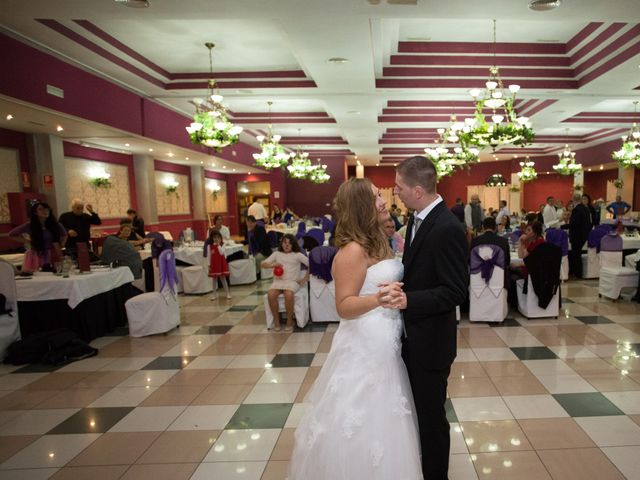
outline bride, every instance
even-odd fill
[[[326,361],[306,400],[309,406],[295,433],[294,449],[289,466],[289,480],[417,480],[422,479],[418,431],[411,390],[401,352],[402,319],[399,310],[380,307],[385,290],[379,287],[382,283],[402,281],[403,265],[393,258],[380,222],[390,216],[377,188],[365,179],[351,179],[340,186],[334,202],[337,215],[336,244],[339,248],[333,263],[333,273],[336,289],[336,307],[341,320]]]

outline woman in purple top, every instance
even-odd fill
[[[52,263],[51,254],[52,249],[55,248],[59,251],[66,240],[66,230],[57,220],[48,204],[42,202],[38,202],[32,206],[30,214],[30,222],[26,223],[15,228],[9,232],[9,237],[16,241],[24,243],[25,247],[27,251],[24,264],[27,270],[36,270],[44,265]]]

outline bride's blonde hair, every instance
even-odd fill
[[[380,260],[389,256],[389,245],[385,234],[379,221],[378,214],[375,204],[376,201],[370,180],[364,179],[351,178],[340,186],[333,202],[337,220],[335,236],[335,246],[340,248],[351,242],[355,242],[363,248],[369,257]]]

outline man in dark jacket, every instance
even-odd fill
[[[569,254],[569,263],[570,273],[576,277],[581,278],[583,273],[582,268],[582,249],[592,228],[592,216],[589,207],[589,196],[585,195],[581,199],[576,199],[576,205],[572,211],[569,224],[569,236],[571,247]]]
[[[59,222],[66,228],[68,235],[65,247],[71,252],[75,252],[76,248],[76,243],[81,242],[89,243],[90,238],[90,231],[91,225],[101,225],[101,219],[94,211],[91,204],[86,204],[86,209],[88,213],[84,213],[85,205],[80,199],[74,199],[71,204],[71,211],[63,213],[59,218]]]
[[[260,265],[265,259],[271,255],[272,251],[269,239],[265,229],[262,225],[257,224],[256,218],[251,215],[246,217],[247,232],[246,241],[248,245],[249,253],[255,257],[256,265],[256,271],[260,273]]]

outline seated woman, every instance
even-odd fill
[[[135,232],[132,225],[131,221],[127,218],[123,218],[120,222],[120,228],[117,234],[119,238],[126,240],[132,245],[139,248],[143,248],[144,244],[148,242],[153,241],[142,237]],[[123,236],[125,231],[128,232],[126,239]]]
[[[66,241],[66,230],[57,220],[48,204],[41,202],[37,202],[30,208],[30,221],[11,230],[8,234],[10,238],[24,244],[26,251],[22,272],[33,272],[43,267],[50,270],[53,264],[61,255],[61,247]]]
[[[214,216],[213,223],[213,227],[211,228],[218,230],[224,241],[230,241],[230,231],[228,227],[223,225],[223,216],[218,214]]]
[[[503,235],[507,233],[511,232],[510,223],[510,219],[508,215],[503,215],[501,218],[500,223],[497,227],[497,232],[499,235]]]
[[[120,266],[128,266],[135,278],[138,279],[142,277],[142,260],[134,245],[128,240],[131,234],[132,228],[130,224],[122,224],[119,231],[116,235],[109,235],[105,240],[103,247],[101,259],[103,263],[109,264],[116,263]]]
[[[518,248],[518,256],[522,259],[526,258],[536,247],[545,242],[543,235],[543,224],[538,221],[533,221],[525,227],[524,232],[519,239]],[[522,278],[526,278],[528,274],[526,266],[522,266],[519,273]]]
[[[304,277],[300,279],[301,265],[309,266],[308,258],[300,252],[300,248],[294,236],[290,234],[284,234],[277,251],[273,253],[265,260],[261,264],[261,268],[277,268],[274,272],[274,279],[272,284],[268,291],[268,298],[269,304],[274,320],[274,325],[273,330],[277,332],[281,330],[278,308],[278,296],[282,293],[284,296],[286,313],[287,318],[286,323],[285,332],[293,332],[294,295],[299,289],[303,285],[308,281],[309,275],[308,270]],[[281,274],[277,276],[278,270],[281,270]]]

